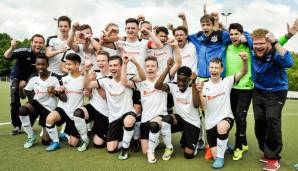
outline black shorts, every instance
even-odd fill
[[[217,125],[212,128],[208,130],[206,130],[207,135],[207,139],[209,146],[209,147],[213,147],[217,146],[217,140],[218,136]],[[230,127],[227,133],[228,134],[230,133],[228,132],[232,129],[234,121],[232,118],[226,117],[228,118],[221,119],[227,121],[230,125]]]
[[[95,109],[91,104],[88,104],[84,106],[88,112],[89,116],[88,120],[85,121],[88,123],[94,120],[94,123],[91,131],[99,137],[105,141],[106,139],[108,127],[109,122],[108,121],[108,117],[105,116]]]
[[[148,140],[149,138],[150,127],[149,124],[150,126],[150,121],[148,121],[144,123],[141,123],[140,128],[141,133],[140,138],[140,139],[144,139]]]
[[[189,148],[193,150],[195,150],[195,148],[196,146],[198,141],[200,130],[201,129],[189,123],[180,117],[179,115],[175,114],[174,115],[177,121],[177,124],[175,125],[171,125],[171,129],[172,133],[178,132],[182,131],[182,136],[180,142],[180,143],[183,148],[185,147]]]
[[[133,104],[137,104],[141,105],[141,95],[139,90],[133,90],[132,101],[133,99]]]
[[[55,123],[57,126],[61,126],[63,123],[67,123],[66,124],[64,132],[65,133],[72,136],[78,138],[79,140],[80,136],[79,133],[75,126],[74,121],[70,119],[63,109],[59,107],[58,107],[54,110],[58,112],[61,118],[61,120]]]
[[[34,111],[31,113],[30,114],[31,126],[35,122],[39,115],[39,125],[43,127],[47,126],[46,125],[46,119],[48,115],[51,112],[48,110],[43,106],[36,100],[31,100],[27,102],[33,107]]]
[[[117,141],[121,141],[123,137],[123,122],[124,118],[128,115],[132,115],[132,116],[136,117],[136,114],[133,112],[128,112],[125,114],[120,118],[110,123],[109,123],[108,127],[107,136],[107,142],[119,140]]]

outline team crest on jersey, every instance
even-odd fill
[[[217,35],[213,35],[210,37],[210,41],[213,42],[217,42],[218,40],[218,36]]]

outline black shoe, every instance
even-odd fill
[[[132,139],[131,145],[130,148],[132,152],[139,152],[140,150],[140,144],[139,140]]]
[[[20,127],[17,126],[16,128],[15,126],[11,132],[11,135],[15,136],[16,135],[21,133],[21,131]]]

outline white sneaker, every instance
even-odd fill
[[[147,152],[147,158],[149,163],[156,163],[156,161],[157,161],[155,157],[154,152]]]

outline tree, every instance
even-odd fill
[[[12,67],[14,65],[15,61],[13,60],[8,60],[4,58],[4,53],[10,46],[11,37],[6,33],[0,33],[0,77],[4,77],[9,75]],[[27,47],[30,46],[30,40],[28,39],[26,39],[22,41],[17,41],[17,48],[23,47]]]

